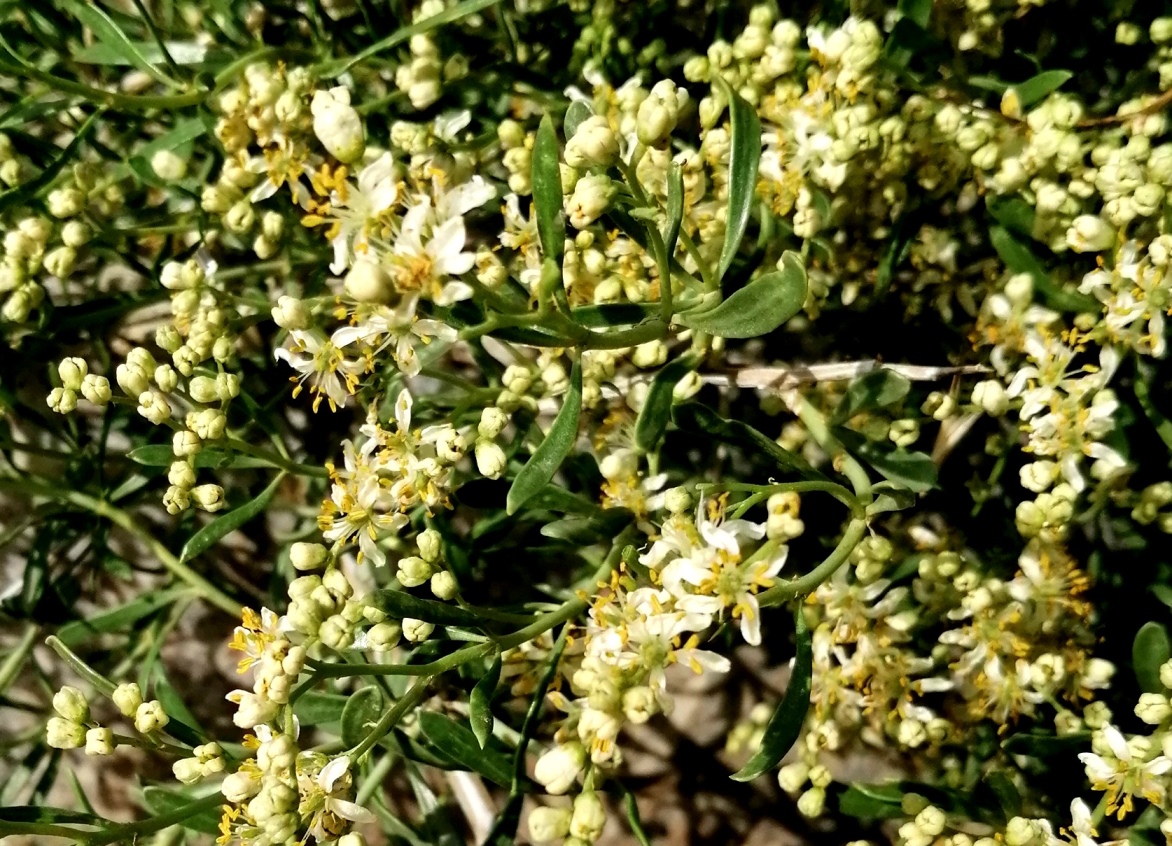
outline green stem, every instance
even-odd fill
[[[430,663],[414,665],[396,664],[345,664],[327,663],[312,659],[307,659],[307,666],[313,668],[313,678],[342,678],[356,676],[436,676],[470,661],[492,654],[496,648],[493,643],[478,643],[474,645],[462,648],[444,657]]]
[[[372,728],[370,732],[352,749],[345,754],[352,762],[356,762],[388,733],[410,709],[416,705],[423,697],[434,676],[427,676],[420,679],[396,702],[395,706],[386,712]]]
[[[146,531],[135,517],[105,501],[77,491],[62,490],[31,479],[12,480],[4,479],[0,481],[0,487],[18,494],[37,495],[64,501],[107,519],[145,544],[150,550],[171,573],[194,589],[204,599],[234,617],[240,617],[241,606],[213,584],[176,557],[166,546]]]
[[[857,497],[867,505],[873,500],[870,479],[864,468],[857,461],[830,432],[824,415],[813,406],[802,394],[793,391],[792,409],[806,427],[814,441],[831,457],[837,457],[841,460],[843,473],[851,483]]]
[[[168,812],[134,823],[119,826],[95,833],[88,838],[88,843],[94,846],[119,842],[134,843],[142,835],[149,834],[182,822],[199,813],[220,807],[226,803],[224,798],[218,791]]]
[[[30,623],[26,627],[18,642],[14,646],[0,667],[0,696],[4,693],[20,671],[28,657],[36,641],[39,628],[36,624]]]
[[[253,446],[242,440],[234,438],[229,438],[226,443],[233,450],[266,462],[274,467],[298,475],[328,478],[329,474],[325,467],[298,463],[273,454],[261,448]]]
[[[697,246],[685,229],[681,228],[678,238],[681,242],[697,267],[706,290],[714,291],[719,289],[719,283],[708,264],[700,253]]]
[[[364,806],[369,799],[383,782],[395,762],[391,755],[385,755],[374,764],[364,780],[355,797],[355,803]]]
[[[80,676],[92,687],[99,692],[108,697],[114,693],[116,686],[108,679],[93,669],[68,648],[56,635],[48,637],[45,642],[52,649]]]
[[[807,595],[829,578],[847,559],[862,540],[867,530],[866,520],[856,517],[849,524],[838,544],[825,560],[808,573],[796,579],[778,584],[758,596],[758,601],[763,608],[781,604],[791,599]]]

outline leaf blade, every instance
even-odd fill
[[[562,407],[541,444],[514,479],[506,498],[506,510],[511,516],[534,495],[551,481],[555,473],[572,448],[576,439],[582,398],[582,372],[580,360],[575,360],[570,377],[570,387]]]
[[[812,669],[812,638],[800,602],[795,611],[796,654],[792,673],[784,695],[768,724],[758,750],[742,768],[730,777],[738,781],[750,781],[778,764],[797,740],[801,732],[810,704]]]
[[[730,117],[729,198],[725,238],[718,263],[718,278],[723,278],[736,255],[747,227],[751,209],[756,193],[756,185],[761,152],[761,126],[755,110],[718,75],[715,79],[728,100]]]
[[[491,710],[491,700],[500,680],[502,665],[501,657],[498,653],[488,671],[474,686],[469,699],[469,713],[472,732],[481,749],[484,749],[491,734],[494,722]]]
[[[807,288],[806,272],[799,256],[792,251],[785,251],[782,259],[783,267],[779,270],[764,274],[734,293],[712,309],[695,314],[679,315],[678,320],[690,328],[725,338],[751,338],[768,334],[796,315],[805,303]]]
[[[274,479],[257,497],[220,517],[205,526],[187,541],[180,554],[180,561],[184,563],[201,554],[231,532],[239,528],[265,510],[285,476],[285,472],[281,472]]]

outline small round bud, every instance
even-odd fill
[[[601,833],[606,821],[606,813],[601,801],[593,790],[579,794],[574,799],[572,816],[570,824],[570,833],[574,836],[589,842],[596,840]]]
[[[409,641],[413,643],[418,643],[426,640],[433,633],[435,626],[427,622],[411,618],[405,618],[402,622],[402,632],[404,637]]]
[[[290,560],[295,569],[299,571],[311,571],[321,569],[328,559],[328,551],[324,545],[318,543],[296,542],[290,547]]]
[[[418,586],[429,580],[434,571],[432,565],[419,557],[411,556],[402,559],[398,562],[397,579],[404,586],[409,588]]]
[[[52,702],[54,710],[64,719],[79,723],[83,723],[89,720],[89,707],[84,695],[79,689],[69,686],[64,686],[54,694]]]
[[[114,747],[113,731],[108,728],[98,727],[87,730],[85,738],[85,754],[91,756],[103,756],[112,754]]]
[[[102,406],[108,403],[111,399],[112,394],[109,382],[106,377],[88,373],[83,380],[81,386],[81,393],[88,401],[95,405]]]
[[[577,128],[573,136],[567,143],[565,149],[565,162],[573,168],[609,167],[616,162],[619,154],[618,140],[606,117],[595,115],[584,120]]]
[[[138,708],[143,702],[142,693],[137,683],[124,683],[117,686],[111,697],[115,705],[124,717],[133,717],[136,713]]]
[[[73,749],[82,747],[86,741],[86,730],[83,725],[60,717],[52,717],[46,722],[46,742],[51,748],[60,749]]]
[[[367,631],[368,642],[372,648],[381,651],[387,651],[395,647],[401,639],[402,630],[399,624],[389,621],[384,621],[373,626]]]
[[[575,781],[586,760],[586,748],[580,743],[572,742],[555,746],[540,757],[536,763],[534,774],[535,780],[542,784],[550,794],[557,795],[566,793]]]
[[[345,292],[359,302],[380,303],[388,303],[395,292],[390,277],[383,267],[375,260],[360,258],[354,264],[345,278]]]
[[[139,705],[134,716],[134,724],[137,731],[144,734],[148,734],[162,729],[169,723],[169,718],[158,700],[150,700]]]
[[[226,505],[223,488],[214,484],[205,484],[193,488],[190,493],[193,501],[202,509],[209,512],[214,512],[222,509]]]
[[[475,444],[475,456],[478,472],[490,479],[497,479],[503,474],[507,466],[507,458],[502,448],[491,441],[481,440]]]
[[[430,587],[433,594],[439,599],[446,601],[450,600],[455,597],[458,592],[458,585],[454,576],[451,572],[445,570],[434,574],[431,578]]]
[[[311,102],[314,134],[330,154],[343,163],[356,162],[366,150],[362,118],[350,104],[350,92],[344,87],[340,86],[327,91],[316,91]]]
[[[172,150],[158,150],[151,158],[151,168],[160,179],[166,182],[178,182],[186,176],[187,170],[187,161]]]
[[[567,808],[539,807],[533,809],[528,816],[528,827],[530,838],[536,843],[541,844],[552,843],[560,840],[569,834],[572,811]]]
[[[280,327],[291,330],[307,328],[311,323],[311,314],[309,309],[302,300],[291,296],[281,296],[278,300],[277,304],[271,311],[274,321]]]
[[[75,391],[80,390],[84,378],[88,373],[88,366],[83,359],[76,357],[70,357],[62,360],[58,366],[58,373],[64,388]]]

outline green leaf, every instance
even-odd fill
[[[75,620],[65,624],[57,632],[57,636],[66,646],[73,648],[83,644],[97,634],[126,630],[137,622],[166,607],[190,592],[187,586],[178,586],[143,596],[116,608],[85,619]]]
[[[879,368],[852,381],[830,419],[831,425],[838,425],[849,420],[861,412],[893,405],[904,399],[910,391],[911,383],[906,377],[885,368]]]
[[[143,801],[147,809],[155,816],[180,810],[193,802],[194,798],[178,791],[156,786],[143,787]],[[177,823],[182,827],[201,833],[215,835],[219,833],[220,812],[213,808],[194,814],[189,814]]]
[[[100,42],[83,47],[72,54],[71,58],[79,63],[114,66],[133,65],[129,54],[119,46]],[[199,65],[209,58],[209,47],[194,41],[166,41],[166,48],[177,65]],[[130,41],[131,46],[138,55],[155,65],[165,61],[162,51],[156,41]]]
[[[106,13],[94,3],[88,3],[83,0],[53,0],[54,4],[63,11],[73,16],[89,29],[100,42],[123,59],[123,63],[134,67],[146,73],[159,82],[173,86],[176,82],[149,60]]]
[[[6,191],[0,193],[0,215],[17,205],[28,201],[44,188],[50,185],[63,168],[73,159],[75,154],[94,128],[98,119],[103,113],[105,109],[98,109],[87,118],[67,147],[45,168],[34,178]]]
[[[565,224],[563,206],[563,191],[560,172],[558,141],[552,120],[547,113],[541,120],[535,138],[531,160],[531,172],[532,194],[543,258],[554,260],[560,273],[565,239]]]
[[[687,402],[674,406],[671,418],[680,429],[714,436],[717,441],[737,445],[753,454],[763,453],[773,460],[782,470],[798,474],[804,478],[829,481],[828,477],[816,470],[798,455],[787,450],[749,425],[739,421],[724,419],[707,407],[697,402]]]
[[[807,288],[806,272],[799,254],[787,250],[782,256],[783,268],[760,276],[710,310],[695,314],[677,315],[680,321],[690,328],[725,338],[751,338],[769,333],[797,314],[805,303]]]
[[[294,713],[303,725],[319,725],[341,721],[342,714],[350,697],[337,694],[324,693],[315,691],[308,691],[294,702]]]
[[[1155,429],[1157,434],[1170,451],[1172,451],[1172,423],[1166,415],[1157,408],[1151,398],[1150,387],[1150,382],[1154,376],[1152,368],[1141,365],[1137,369],[1136,376],[1133,383],[1133,387],[1140,409]]]
[[[634,518],[632,512],[624,508],[610,508],[590,515],[572,514],[561,519],[543,524],[540,530],[542,536],[564,541],[577,545],[587,545],[611,538]]]
[[[732,778],[738,781],[749,781],[776,766],[798,739],[809,709],[812,671],[812,639],[800,602],[795,610],[796,655],[792,672],[784,695],[768,724],[758,750],[750,759]]]
[[[1073,77],[1073,73],[1063,70],[1053,70],[1040,73],[1013,88],[1017,95],[1022,109],[1027,109],[1063,85]]]
[[[894,818],[903,816],[902,804],[903,790],[897,785],[859,785],[851,785],[839,798],[839,810],[843,815],[865,819],[877,819]]]
[[[916,500],[915,493],[902,486],[885,480],[873,486],[874,499],[866,508],[866,516],[872,516],[882,513],[905,510],[913,506]]]
[[[669,166],[667,181],[666,225],[663,234],[663,239],[666,254],[669,259],[674,255],[684,211],[684,190],[682,176],[682,169],[679,163],[673,160]]]
[[[484,626],[484,620],[478,615],[451,604],[438,601],[419,598],[401,590],[384,589],[376,591],[371,595],[371,601],[379,608],[395,619],[399,620],[408,618],[421,620],[438,625],[478,628]]]
[[[638,449],[645,453],[655,451],[670,419],[674,389],[679,382],[698,365],[698,359],[690,355],[685,355],[668,363],[656,374],[650,385],[642,408],[636,421],[635,432],[635,443]]]
[[[166,727],[167,732],[188,745],[194,746],[205,742],[206,738],[195,717],[169,681],[161,665],[155,665],[154,693],[170,719]]]
[[[400,28],[388,36],[353,55],[322,64],[319,68],[319,78],[326,79],[337,78],[373,55],[410,40],[413,36],[427,33],[439,26],[453,22],[481,11],[497,4],[501,0],[464,0],[439,13],[423,19],[412,25]],[[212,0],[223,3],[227,0]]]
[[[273,466],[264,460],[240,454],[233,454],[220,449],[204,448],[192,458],[193,466],[198,469],[208,468],[217,469],[246,469]],[[175,458],[171,444],[152,444],[135,448],[127,453],[127,457],[141,465],[155,467],[169,467]]]
[[[910,20],[922,29],[928,29],[932,8],[932,0],[899,0],[897,8],[901,15]]]
[[[1014,273],[1025,273],[1030,275],[1036,289],[1048,306],[1056,310],[1070,312],[1089,312],[1096,313],[1100,311],[1100,305],[1094,297],[1061,289],[1054,284],[1041,264],[1028,248],[1012,236],[1008,230],[1001,226],[992,226],[989,231],[991,244],[1007,267]]]
[[[501,786],[508,787],[512,781],[512,771],[509,761],[501,752],[501,747],[493,744],[486,748],[481,747],[471,728],[434,711],[424,711],[419,714],[420,727],[426,739],[461,767],[476,773]]]
[[[372,684],[358,690],[349,697],[341,713],[341,739],[344,745],[352,747],[360,743],[375,722],[379,719],[383,711],[383,698],[379,689]]]
[[[1149,589],[1154,596],[1165,605],[1172,609],[1172,586],[1161,584],[1153,584]]]
[[[1022,808],[1022,798],[1016,786],[1005,771],[999,770],[994,770],[984,775],[984,783],[994,795],[1004,814],[1006,819],[1020,815]]]
[[[840,427],[834,430],[835,436],[855,455],[871,466],[888,480],[899,484],[916,493],[921,493],[936,488],[938,470],[930,456],[920,451],[908,451],[873,442],[851,430]]]
[[[582,373],[580,360],[575,360],[570,377],[570,386],[559,412],[541,444],[515,478],[507,495],[506,510],[509,515],[513,514],[535,494],[549,484],[558,468],[571,450],[577,437],[578,426],[582,397]]]
[[[717,277],[722,279],[736,255],[748,224],[750,212],[755,200],[758,170],[761,153],[761,126],[755,110],[718,75],[715,80],[728,101],[730,117],[729,192],[725,238],[719,260]]]
[[[1155,622],[1148,622],[1141,627],[1135,637],[1132,648],[1133,665],[1139,685],[1144,692],[1164,692],[1165,688],[1160,679],[1160,666],[1172,657],[1172,653],[1167,632],[1163,625]]]
[[[589,328],[611,328],[617,326],[633,325],[652,317],[659,311],[656,305],[625,303],[608,303],[593,305],[581,306],[573,309],[571,315],[572,321]]]
[[[180,554],[180,561],[186,562],[198,556],[225,537],[262,513],[270,503],[285,474],[282,472],[277,475],[264,491],[252,500],[214,520],[199,531],[187,541]]]
[[[469,703],[470,707],[469,712],[471,729],[481,749],[484,749],[493,728],[494,720],[491,709],[492,698],[500,680],[502,664],[499,652],[486,674],[477,682],[470,695]]]
[[[1047,758],[1062,754],[1068,754],[1072,756],[1086,747],[1090,740],[1090,732],[1080,732],[1068,735],[1058,736],[1048,732],[1022,732],[1010,736],[1001,742],[1001,748],[1009,754],[1022,755],[1039,758]]]
[[[595,114],[592,104],[588,100],[580,99],[574,99],[568,107],[563,122],[564,135],[567,141],[574,136],[580,124]]]
[[[652,846],[644,829],[635,794],[625,785],[621,785],[624,803],[624,808],[629,826],[633,835],[639,846]]]
[[[1002,196],[988,195],[986,199],[986,207],[995,220],[1009,231],[1026,238],[1033,238],[1033,229],[1036,215],[1034,207],[1018,197],[1008,198]]]

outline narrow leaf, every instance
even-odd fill
[[[1013,88],[1016,93],[1022,109],[1027,109],[1063,85],[1074,76],[1072,72],[1063,70],[1053,70],[1040,73]]]
[[[85,46],[73,53],[72,58],[79,63],[115,66],[133,65],[130,54],[116,45],[103,42]],[[167,41],[166,48],[177,65],[199,65],[209,58],[209,48],[205,45],[192,41]],[[135,53],[147,61],[156,64],[165,61],[162,51],[155,41],[129,41]]]
[[[806,273],[800,257],[792,251],[786,251],[783,256],[783,268],[763,275],[734,293],[714,308],[698,314],[678,315],[680,321],[691,328],[724,338],[752,338],[769,333],[797,314],[805,303],[807,287]]]
[[[508,760],[496,746],[481,747],[471,728],[434,711],[424,711],[419,714],[420,729],[427,740],[464,769],[474,772],[501,786],[508,787],[512,781],[512,771]]]
[[[6,191],[0,193],[0,214],[19,204],[27,201],[52,182],[64,167],[72,161],[76,153],[95,126],[97,120],[103,113],[105,109],[98,109],[87,118],[67,147],[36,177]]]
[[[376,591],[370,596],[372,603],[392,617],[399,620],[408,618],[421,620],[438,625],[478,628],[484,625],[484,619],[474,613],[449,603],[415,597],[405,591],[385,589]]]
[[[852,430],[839,427],[834,430],[835,436],[855,455],[871,466],[885,478],[901,485],[916,493],[921,493],[937,487],[938,470],[930,456],[920,451],[909,451],[870,441]]]
[[[1160,679],[1160,666],[1172,657],[1168,634],[1164,626],[1155,622],[1148,622],[1141,627],[1134,639],[1132,650],[1133,664],[1138,682],[1143,692],[1164,692],[1165,688]]]
[[[181,810],[193,802],[193,798],[178,791],[157,786],[148,786],[143,789],[143,802],[147,809],[156,816]],[[177,824],[184,828],[206,834],[215,835],[219,833],[219,823],[220,815],[217,809],[214,808],[187,815]]]
[[[254,499],[218,518],[203,528],[190,538],[181,551],[180,560],[186,562],[198,556],[232,532],[236,530],[263,512],[271,501],[285,474],[282,472]]]
[[[337,694],[322,693],[315,691],[307,691],[294,703],[294,713],[302,725],[318,725],[336,722],[340,721],[343,712],[350,697]]]
[[[905,398],[910,391],[911,383],[906,377],[885,368],[881,368],[864,375],[853,381],[848,387],[842,399],[831,417],[830,424],[836,425],[846,422],[861,412],[889,406],[899,402]]]
[[[728,100],[731,126],[729,165],[729,198],[725,238],[722,248],[718,268],[718,277],[722,278],[734,259],[746,230],[751,209],[754,203],[761,150],[761,127],[755,109],[751,106],[724,81],[723,77],[717,76],[716,81]]]
[[[564,135],[567,141],[574,136],[580,124],[595,114],[594,110],[590,101],[583,99],[574,99],[567,109],[563,123]]]
[[[547,113],[541,121],[535,137],[531,161],[531,178],[533,201],[543,258],[553,259],[560,272],[565,240],[565,225],[563,207],[563,194],[560,171],[558,141],[552,120]]]
[[[26,823],[67,824],[78,824],[98,826],[106,826],[110,821],[93,814],[74,811],[50,806],[39,805],[37,806],[10,806],[0,808],[0,822]]]
[[[795,473],[807,479],[828,481],[828,477],[814,468],[800,456],[787,450],[746,423],[723,418],[707,407],[697,402],[687,402],[675,406],[672,412],[672,420],[680,429],[714,436],[716,441],[736,445],[753,453],[768,455],[783,471]]]
[[[142,619],[171,604],[190,590],[185,586],[180,586],[146,595],[116,608],[85,619],[71,621],[60,628],[57,632],[58,639],[70,648],[79,646],[97,634],[126,630]]]
[[[365,736],[373,723],[377,722],[383,711],[383,696],[377,687],[371,685],[361,688],[349,697],[341,713],[341,741],[348,747],[356,746]]]
[[[798,739],[809,708],[812,671],[812,639],[800,603],[795,611],[796,655],[792,672],[784,695],[768,724],[758,750],[740,771],[732,775],[733,780],[748,781],[775,767]]]
[[[582,397],[582,376],[580,359],[573,363],[569,389],[562,406],[544,440],[515,478],[507,495],[506,510],[509,515],[513,514],[535,494],[549,483],[559,467],[572,448],[577,436],[578,422]]]
[[[1036,289],[1048,306],[1060,311],[1075,312],[1098,312],[1101,306],[1094,297],[1061,289],[1052,282],[1048,274],[1029,248],[1013,237],[1008,230],[1001,226],[994,226],[989,229],[991,244],[1007,267],[1014,273],[1026,273],[1030,275]]]
[[[668,363],[656,375],[650,385],[642,408],[636,421],[635,432],[635,442],[638,449],[644,452],[650,452],[656,449],[670,419],[673,400],[673,391],[679,381],[696,367],[698,360],[691,356],[685,355]]]
[[[109,49],[122,58],[124,64],[133,66],[146,73],[159,82],[166,84],[176,84],[173,80],[146,57],[109,16],[105,11],[95,4],[77,0],[54,0],[54,5],[74,17],[93,33],[96,38]]]
[[[481,749],[484,749],[492,731],[494,720],[491,709],[491,701],[500,680],[502,664],[499,652],[488,671],[477,683],[471,692],[469,701],[471,729]]]
[[[663,233],[666,254],[669,260],[674,255],[684,211],[684,189],[682,177],[682,169],[679,163],[673,160],[669,166],[667,182],[666,226]]]

